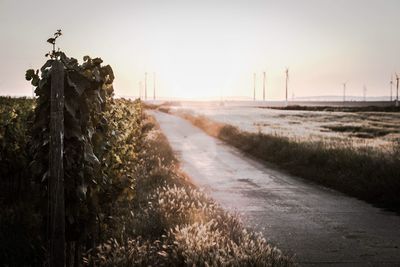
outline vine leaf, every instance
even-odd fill
[[[26,71],[25,78],[27,81],[31,81],[31,84],[34,86],[38,86],[40,81],[40,79],[38,74],[38,70],[36,70],[30,69]]]
[[[46,41],[51,44],[55,44],[56,39],[54,38],[50,38]]]
[[[33,69],[29,69],[26,71],[25,78],[28,82],[29,81],[32,80],[35,74],[35,70]]]

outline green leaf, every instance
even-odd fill
[[[45,64],[41,67],[41,72],[44,72],[46,69],[51,67],[53,62],[55,61],[51,59],[49,60],[47,60]]]
[[[69,86],[73,87],[80,97],[83,94],[87,87],[88,89],[90,85],[90,82],[84,77],[80,74],[74,71],[70,72],[69,72],[67,76],[67,82]]]
[[[36,87],[39,85],[40,79],[36,74],[32,79],[31,84]]]
[[[100,64],[104,61],[100,58],[94,58],[92,61],[94,66],[95,65],[100,66]]]
[[[25,78],[28,82],[29,81],[32,80],[35,74],[35,71],[33,69],[29,69],[26,71]]]
[[[105,79],[107,84],[111,84],[115,78],[112,68],[110,65],[107,65],[101,68],[101,72],[103,77],[106,77],[106,79]]]

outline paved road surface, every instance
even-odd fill
[[[400,266],[400,216],[381,210],[363,202],[326,188],[315,185],[266,165],[248,157],[237,150],[210,136],[181,118],[160,112],[151,112],[156,118],[181,162],[181,167],[193,180],[197,185],[204,188],[218,202],[226,209],[240,212],[247,225],[263,233],[270,242],[289,254],[294,254],[298,263],[303,266]]]

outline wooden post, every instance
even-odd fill
[[[49,202],[50,212],[49,216],[50,220],[49,230],[49,267],[65,267],[65,215],[64,192],[63,146],[64,138],[64,116],[63,112],[64,106],[64,71],[63,64],[56,60],[52,63],[51,76],[51,100],[50,129],[50,139],[49,164],[50,172],[48,194],[49,192]]]

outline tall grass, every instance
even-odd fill
[[[175,157],[165,137],[160,131],[152,118],[148,116],[143,126],[147,131],[139,157],[141,162],[137,168],[137,177],[136,194],[133,200],[134,208],[124,216],[124,232],[118,237],[113,237],[98,247],[95,253],[89,253],[85,259],[88,265],[92,264],[96,266],[261,266],[292,266],[292,261],[277,249],[269,245],[262,236],[251,232],[245,229],[239,218],[224,211],[210,198],[191,184],[189,180],[179,171]]]
[[[259,133],[251,133],[243,131],[230,125],[215,122],[203,116],[195,116],[185,113],[179,113],[180,116],[186,119],[212,136],[216,137],[237,148],[255,157],[272,163],[293,174],[313,181],[385,208],[400,212],[400,143],[395,144],[388,152],[366,147],[356,147],[349,143],[337,143],[318,141],[297,141],[282,136]]]
[[[352,106],[354,107],[348,106],[307,106],[295,105],[291,105],[284,107],[266,107],[271,109],[290,110],[315,111],[324,111],[347,112],[398,112],[400,111],[400,107],[396,107],[393,102],[392,105],[388,106],[357,106]],[[264,107],[259,107],[262,108],[266,108]]]

